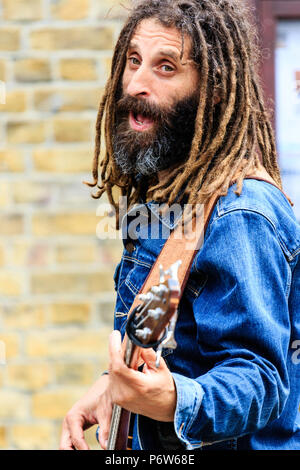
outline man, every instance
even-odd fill
[[[177,348],[162,359],[158,369],[155,365],[155,352],[150,349],[142,350],[140,360],[144,367],[137,370],[129,369],[124,362],[121,343],[129,310],[165,240],[124,237],[124,254],[115,274],[117,294],[114,331],[110,338],[110,362],[108,374],[102,375],[83,398],[73,406],[64,420],[60,448],[65,449],[88,449],[82,431],[95,424],[100,424],[99,442],[106,449],[113,402],[136,414],[133,449],[250,449],[300,449],[300,419],[298,410],[300,399],[298,352],[300,333],[299,307],[300,303],[300,231],[289,201],[282,191],[274,139],[255,71],[257,58],[252,25],[248,22],[246,8],[240,0],[146,0],[137,3],[121,33],[114,54],[111,75],[99,110],[92,186],[98,185],[98,165],[101,123],[105,114],[106,155],[101,163],[101,182],[96,198],[106,192],[118,215],[119,205],[114,201],[113,190],[116,185],[129,202],[129,208],[139,202],[151,211],[154,202],[205,204],[215,194],[220,195],[206,231],[204,243],[195,258],[180,304],[176,332]],[[130,210],[121,227],[126,230],[130,217]],[[159,216],[158,224],[167,224],[166,220]]]

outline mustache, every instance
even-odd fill
[[[151,119],[156,122],[171,126],[171,121],[175,111],[173,107],[164,108],[160,106],[145,99],[139,98],[134,97],[126,94],[117,102],[116,109],[119,120],[127,116],[131,112],[136,115],[139,114]]]

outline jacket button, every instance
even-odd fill
[[[125,246],[125,249],[130,253],[132,253],[136,249],[134,244],[132,242],[128,242]]]

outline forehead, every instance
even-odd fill
[[[140,22],[132,36],[131,40],[131,44],[142,46],[149,46],[154,49],[161,47],[166,47],[174,49],[181,56],[183,46],[184,47],[183,54],[185,56],[189,54],[191,49],[192,43],[191,39],[186,33],[183,40],[182,33],[175,27],[165,27],[158,19],[150,18]]]

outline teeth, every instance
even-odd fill
[[[139,121],[136,117],[135,120],[140,126],[141,124],[142,126],[143,122]]]

